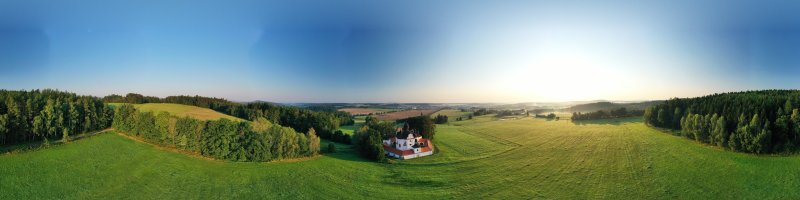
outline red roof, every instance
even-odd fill
[[[402,151],[395,148],[391,147],[387,145],[383,145],[385,151],[391,152],[397,155],[405,156],[408,155],[412,155],[414,154],[413,150],[402,150]],[[420,148],[420,153],[432,151],[433,150],[429,147],[431,146],[428,146]]]
[[[429,147],[425,147],[421,148],[421,152],[428,152],[433,150],[428,146]]]

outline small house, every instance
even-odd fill
[[[418,131],[410,129],[410,126],[406,123],[402,128],[398,128],[396,133],[394,136],[388,135],[383,139],[383,146],[385,151],[388,156],[400,159],[408,159],[432,155],[432,143],[427,139],[422,137]]]

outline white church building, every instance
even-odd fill
[[[432,155],[433,151],[432,150],[433,144],[429,140],[424,138],[415,130],[411,130],[407,122],[403,127],[398,129],[394,137],[390,136],[384,138],[383,143],[385,153],[391,157],[402,159],[408,159]]]

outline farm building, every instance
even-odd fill
[[[408,159],[432,155],[433,151],[432,150],[433,144],[429,140],[424,138],[415,130],[411,130],[407,123],[401,128],[399,128],[394,136],[387,136],[383,141],[383,146],[386,154],[392,157],[400,159]]]

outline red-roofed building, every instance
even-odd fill
[[[432,149],[433,145],[429,140],[424,138],[415,130],[411,130],[408,124],[405,124],[403,128],[398,128],[398,130],[394,137],[388,137],[383,140],[383,146],[386,154],[392,157],[400,159],[408,159],[431,155],[433,153]]]

